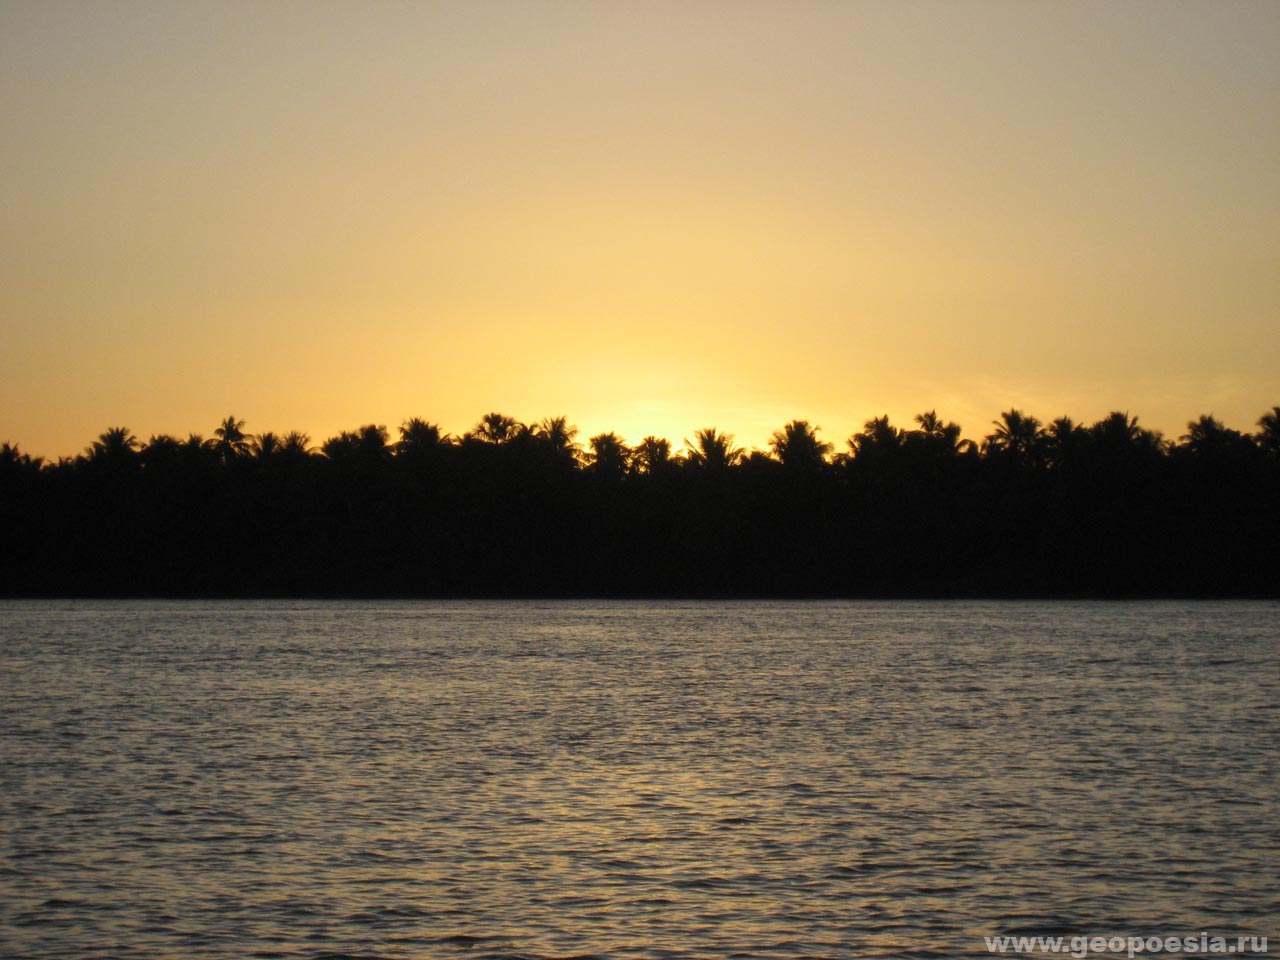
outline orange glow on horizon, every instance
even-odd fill
[[[421,416],[458,435],[492,409],[529,421],[564,413],[582,432],[667,437],[675,450],[706,425],[759,449],[789,419],[809,419],[838,450],[866,419],[886,412],[899,427],[931,407],[978,439],[1002,409],[1094,421],[1119,408],[1173,437],[1202,412],[1245,430],[1280,397],[1279,295],[1274,258],[1280,239],[1280,9],[1274,5],[922,6],[809,2],[799,8],[702,4],[693,9],[589,5],[373,7],[327,2],[305,11],[247,6],[74,7],[57,1],[0,10],[0,111],[7,171],[0,189],[0,438],[49,459],[78,452],[107,426],[127,424],[137,435],[207,433],[232,410],[253,431],[302,429],[318,441],[345,429]]]

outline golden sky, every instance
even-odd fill
[[[979,438],[1002,408],[1090,421],[1121,408],[1175,437],[1201,412],[1246,430],[1280,398],[1280,2],[911,2],[515,2],[0,2],[0,437],[46,458],[76,453],[107,426],[128,425],[138,434],[205,432],[233,412],[253,431],[302,429],[318,440],[345,429],[421,416],[459,434],[492,409],[527,420],[565,413],[583,431],[684,438],[711,424],[759,447],[788,419],[809,418],[838,446],[869,417],[887,412],[901,425],[930,407]]]

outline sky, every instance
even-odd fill
[[[137,435],[209,433],[228,414],[245,419],[247,432],[303,430],[318,441],[346,429],[423,417],[458,435],[491,410],[529,421],[564,413],[582,432],[683,439],[710,425],[760,448],[785,421],[806,418],[839,446],[869,418],[886,413],[901,427],[930,408],[979,439],[1002,409],[1091,422],[1118,408],[1175,438],[1203,412],[1246,431],[1280,398],[1280,2],[1254,2],[941,2],[674,2],[169,2],[0,1],[0,438],[46,459],[75,454],[109,426],[129,426]]]

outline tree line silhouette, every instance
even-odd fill
[[[768,450],[743,450],[716,428],[698,430],[678,454],[667,439],[650,436],[631,446],[613,432],[582,443],[564,416],[529,424],[492,412],[458,438],[417,417],[404,422],[395,441],[384,426],[369,424],[313,445],[306,434],[245,433],[245,422],[229,415],[209,437],[157,435],[142,443],[125,427],[108,428],[79,456],[48,463],[0,444],[0,592],[22,596],[1280,596],[1280,407],[1272,407],[1249,435],[1202,415],[1174,442],[1119,411],[1087,427],[1063,416],[1047,425],[1017,409],[1003,412],[982,441],[962,440],[960,427],[928,410],[907,430],[876,416],[838,452],[806,421],[794,420],[773,433]]]

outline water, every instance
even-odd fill
[[[1277,603],[368,603],[4,602],[0,606],[0,956],[65,958],[936,957],[987,956],[982,936],[1002,933],[1279,935],[1277,751],[1280,741]]]

